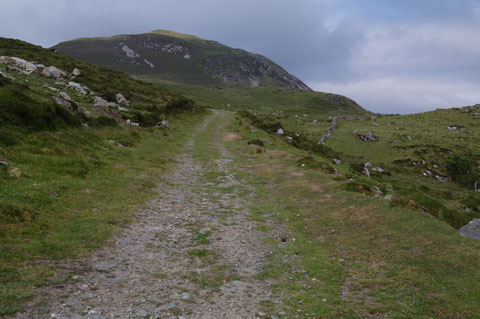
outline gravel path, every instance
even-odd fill
[[[179,163],[174,171],[164,176],[165,182],[159,185],[158,196],[148,204],[148,208],[137,214],[134,221],[125,227],[107,247],[95,253],[87,259],[79,261],[72,267],[79,274],[73,277],[76,283],[66,285],[60,289],[51,287],[42,293],[48,296],[41,306],[38,302],[30,306],[26,313],[18,314],[17,318],[244,318],[269,317],[258,310],[259,301],[268,300],[273,302],[268,282],[256,279],[255,275],[261,270],[269,251],[259,240],[260,234],[255,228],[255,223],[247,219],[249,195],[248,187],[236,179],[232,171],[233,159],[222,144],[223,124],[218,124],[211,143],[217,148],[219,156],[208,163],[200,163],[194,160],[194,148],[196,137],[205,132],[209,124],[225,122],[226,113],[216,111],[199,129],[192,140],[187,144],[184,153],[176,159]],[[215,121],[215,117],[221,117],[222,121]]]

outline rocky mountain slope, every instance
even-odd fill
[[[88,125],[96,125],[100,123],[110,123],[110,125],[132,125],[153,126],[164,120],[166,115],[180,109],[191,109],[195,103],[179,95],[171,93],[156,85],[136,80],[123,73],[99,67],[17,40],[0,38],[0,119],[0,124],[5,125],[24,125],[43,129],[58,125],[57,117],[61,114],[65,118],[70,118]],[[56,105],[53,112],[52,105]]]
[[[230,87],[283,87],[310,90],[304,83],[264,56],[247,52],[243,50],[231,48],[215,41],[206,40],[198,37],[162,30],[157,30],[149,33],[133,35],[119,35],[108,38],[82,38],[60,43],[52,48],[60,52],[81,60],[131,74],[145,76],[150,78],[185,84]]]

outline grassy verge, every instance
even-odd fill
[[[480,295],[478,288],[480,243],[460,236],[454,228],[430,215],[414,209],[392,206],[390,202],[361,193],[349,192],[344,190],[349,181],[325,173],[320,170],[301,166],[298,161],[309,154],[292,147],[280,140],[274,140],[274,145],[265,145],[265,152],[253,152],[247,141],[253,138],[252,127],[245,123],[235,121],[230,129],[242,135],[243,139],[229,142],[229,148],[238,154],[237,161],[248,161],[253,171],[244,173],[243,177],[254,187],[257,199],[252,205],[252,212],[266,220],[270,219],[287,228],[289,234],[281,239],[274,235],[266,239],[274,250],[268,265],[258,276],[272,280],[274,293],[283,298],[287,317],[338,318],[473,318],[478,316]]]
[[[142,207],[143,203],[155,194],[155,187],[161,180],[160,175],[174,160],[174,156],[179,153],[201,119],[205,117],[205,113],[186,113],[170,118],[171,126],[163,129],[115,128],[91,129],[74,128],[55,131],[42,131],[18,136],[14,145],[1,147],[1,155],[9,161],[8,166],[0,167],[0,314],[7,314],[22,310],[22,304],[31,297],[36,286],[51,284],[60,280],[55,272],[54,261],[84,255],[99,247],[124,223],[128,222],[135,211]]]

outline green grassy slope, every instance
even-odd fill
[[[228,88],[197,86],[176,84],[164,81],[153,81],[160,84],[171,91],[185,96],[193,100],[198,104],[218,108],[224,108],[232,110],[244,110],[249,109],[264,112],[291,112],[302,115],[303,111],[320,115],[333,114],[364,114],[368,112],[355,102],[347,97],[336,94],[285,88],[272,88],[268,87],[248,88]],[[150,80],[143,77],[137,77],[141,79]]]
[[[310,90],[305,84],[265,57],[247,52],[239,49],[234,49],[214,41],[205,40],[198,37],[165,30],[157,30],[149,33],[136,35],[120,35],[109,38],[82,38],[60,43],[54,47],[58,51],[91,63],[126,72],[133,75],[139,75],[153,79],[157,79],[186,84],[231,87],[271,86],[298,88]]]
[[[376,117],[369,116],[358,119],[338,121],[338,127],[324,147],[316,143],[326,134],[331,121],[328,116],[307,112],[306,117],[291,113],[284,113],[279,116],[257,111],[258,124],[265,127],[281,125],[293,139],[292,143],[298,147],[322,156],[326,163],[319,166],[331,171],[335,168],[343,175],[352,180],[347,189],[372,196],[378,195],[373,186],[379,187],[383,191],[382,198],[386,194],[393,194],[393,204],[417,207],[420,212],[430,214],[444,220],[456,228],[463,226],[474,218],[480,217],[480,193],[474,191],[474,182],[479,180],[478,169],[480,162],[480,154],[477,146],[480,141],[480,127],[474,106],[460,109],[439,110],[420,114]],[[452,170],[447,168],[457,158],[463,159],[468,167],[463,176],[453,176]],[[367,178],[362,174],[365,163],[371,163],[372,167],[379,166],[386,172],[380,173],[369,170],[372,178]],[[354,136],[354,130],[360,135],[364,135],[369,131],[381,139],[375,142],[365,142]],[[437,175],[441,177],[450,177],[450,181],[445,183],[438,180]],[[333,165],[333,158],[342,160],[342,165]],[[318,165],[307,160],[308,165]],[[457,130],[448,130],[455,125]]]
[[[478,283],[480,279],[479,264],[480,242],[462,236],[446,223],[413,207],[393,205],[389,201],[373,197],[365,192],[352,193],[346,190],[353,182],[340,175],[328,174],[303,159],[310,156],[318,163],[331,164],[328,158],[297,149],[280,137],[274,137],[254,127],[240,117],[231,123],[230,129],[243,137],[229,142],[230,152],[238,154],[236,161],[252,169],[248,171],[238,170],[235,177],[251,184],[257,195],[251,203],[251,218],[266,226],[279,223],[285,237],[279,237],[279,230],[265,231],[265,242],[271,244],[270,262],[258,276],[271,282],[274,296],[283,300],[285,305],[285,317],[294,318],[477,318],[480,309]],[[262,147],[247,145],[247,140],[269,138],[275,144]],[[397,117],[397,121],[406,120],[412,125],[414,116]],[[265,312],[270,313],[276,305],[265,302]],[[433,112],[423,115],[434,122],[437,114]],[[460,193],[458,186],[450,185],[451,189]],[[449,114],[454,111],[442,111],[438,116]],[[359,176],[349,176],[358,182]]]
[[[35,293],[35,287],[51,284],[57,269],[50,261],[83,255],[101,246],[104,241],[124,223],[130,220],[131,214],[153,195],[155,188],[161,180],[159,176],[166,169],[205,114],[204,110],[194,106],[192,101],[167,91],[156,85],[135,80],[122,73],[101,68],[19,41],[0,38],[0,55],[21,57],[27,60],[55,66],[69,72],[77,67],[83,74],[73,80],[87,86],[101,96],[111,101],[115,99],[115,94],[121,92],[131,101],[127,111],[121,112],[117,109],[93,107],[92,95],[83,96],[76,91],[38,73],[23,74],[4,64],[0,64],[0,71],[15,79],[8,79],[0,75],[0,316],[22,310],[22,305]],[[44,85],[67,91],[74,101],[71,108],[56,104],[51,97],[58,94]],[[150,127],[166,116],[171,126],[159,128]],[[127,120],[139,122],[140,127],[127,124]]]

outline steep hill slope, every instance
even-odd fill
[[[149,33],[133,35],[119,35],[108,38],[82,38],[64,42],[53,47],[60,52],[91,63],[122,71],[134,75],[141,75],[149,78],[165,80],[177,83],[199,85],[230,87],[255,87],[262,86],[294,88],[304,90],[310,90],[308,86],[276,64],[264,56],[247,52],[243,50],[231,48],[215,41],[206,40],[198,37],[162,30],[157,30]]]

